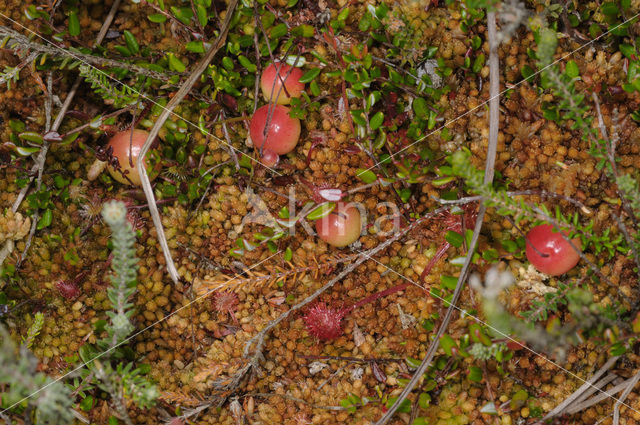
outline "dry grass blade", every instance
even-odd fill
[[[581,411],[599,403],[605,400],[612,398],[618,393],[627,389],[632,381],[636,376],[627,380],[609,389],[603,391],[599,394],[580,403],[567,409],[566,409],[565,413],[569,415],[573,415]]]
[[[195,407],[201,404],[202,400],[191,396],[186,393],[175,391],[163,391],[159,397],[162,400],[172,405],[178,405],[188,407]]]
[[[235,9],[239,0],[232,0],[229,4],[224,22],[217,40],[213,43],[204,56],[184,82],[181,87],[163,109],[150,131],[147,139],[140,152],[139,156],[144,158],[160,130],[174,109],[190,91],[210,62],[224,44]],[[177,285],[179,280],[179,276],[171,255],[171,254],[166,238],[154,195],[147,172],[144,165],[144,160],[137,163],[137,170],[141,179],[141,184],[144,191],[151,216],[157,232],[157,237],[162,249],[167,265],[167,270],[173,282]]]
[[[357,256],[353,255],[347,256],[332,258],[321,263],[316,262],[314,266],[300,265],[295,265],[289,261],[285,263],[290,267],[290,271],[277,266],[272,266],[268,274],[252,271],[247,273],[248,277],[237,277],[233,278],[227,274],[221,273],[213,277],[203,279],[195,278],[193,288],[198,297],[221,289],[234,291],[243,286],[255,287],[260,286],[269,286],[279,281],[285,282],[287,279],[302,280],[310,272],[314,272],[314,279],[317,279],[319,273],[330,269],[341,263],[353,261]]]
[[[577,401],[582,396],[584,392],[594,387],[594,385],[599,378],[614,365],[620,356],[616,356],[609,359],[594,375],[573,393],[546,415],[539,423],[541,423],[551,418],[560,414],[572,404]]]
[[[464,285],[479,236],[486,210],[481,203],[476,221],[471,242],[453,294],[446,313],[430,346],[424,359],[393,405],[389,409],[376,423],[376,425],[384,425],[391,419],[397,410],[421,378],[430,364],[439,345],[440,338],[446,330],[455,310],[456,304]],[[498,46],[495,11],[488,11],[487,16],[489,45],[490,49],[489,63],[490,71],[490,113],[489,140],[485,168],[484,183],[489,183],[493,181],[496,154],[497,150],[499,123],[499,67]]]
[[[620,408],[626,398],[633,389],[640,379],[640,370],[628,381],[628,385],[614,405],[613,416],[613,425],[619,425],[620,413]]]

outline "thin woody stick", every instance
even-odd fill
[[[153,142],[164,124],[173,110],[185,97],[199,78],[218,51],[223,45],[226,39],[232,17],[239,0],[232,0],[229,5],[218,39],[209,49],[202,59],[184,82],[181,87],[163,109],[151,130],[139,154],[140,158],[144,158]],[[141,184],[145,194],[149,208],[157,233],[157,237],[162,249],[167,265],[167,270],[174,283],[178,284],[179,276],[171,255],[153,192],[147,172],[144,165],[144,161],[138,161],[137,166],[137,170],[141,179]]]

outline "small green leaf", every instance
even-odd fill
[[[426,331],[430,332],[435,326],[435,324],[433,320],[428,319],[424,319],[421,324],[421,325]]]
[[[457,351],[457,345],[455,341],[450,335],[446,334],[444,334],[440,339],[440,345],[443,349],[446,354],[450,356],[453,355],[454,351],[452,350],[456,349]]]
[[[287,247],[284,254],[284,260],[287,261],[291,261],[293,255],[292,251],[290,247]]]
[[[34,132],[23,132],[25,133],[20,133],[18,136],[19,138],[27,141],[39,144],[43,144],[43,138],[41,134]]]
[[[34,147],[21,147],[19,146],[15,148],[15,149],[18,154],[22,156],[29,156],[36,152],[37,152],[41,149],[40,148]]]
[[[157,14],[152,14],[147,16],[148,20],[154,23],[163,23],[167,20],[166,16],[160,13],[155,13]]]
[[[418,403],[419,407],[423,409],[427,409],[429,406],[431,401],[431,397],[428,393],[424,392],[419,395]],[[414,423],[415,425],[415,420]]]
[[[278,214],[280,218],[285,219],[287,219],[291,216],[287,207],[282,207]]]
[[[360,168],[359,168],[356,173],[356,177],[363,181],[364,183],[369,184],[374,182],[378,179],[376,175],[373,171]]]
[[[13,119],[9,120],[9,127],[14,131],[20,133],[25,131],[26,127],[25,123],[21,121]]]
[[[401,403],[397,411],[403,413],[410,413],[411,411],[411,401],[408,399],[404,399]],[[396,397],[390,397],[386,403],[386,407],[389,408],[395,403],[398,398]]]
[[[517,245],[514,241],[510,240],[502,240],[501,243],[502,247],[508,252],[511,253],[515,253],[518,249]]]
[[[477,35],[473,37],[471,47],[475,50],[479,49],[481,47],[482,43],[482,41],[478,35]]]
[[[430,130],[431,130],[435,127],[437,115],[437,112],[433,110],[430,110],[427,124],[427,128]]]
[[[207,25],[208,21],[207,11],[205,7],[203,5],[199,4],[196,7],[196,16],[200,25],[200,26],[204,27]]]
[[[119,54],[125,57],[130,57],[131,55],[131,53],[127,47],[125,46],[116,45],[114,48]]]
[[[191,8],[189,7],[180,7],[180,8],[173,6],[171,6],[171,11],[177,19],[187,26],[190,25],[191,18],[193,17],[193,12]]]
[[[474,61],[472,68],[473,73],[479,73],[482,69],[485,63],[486,59],[485,55],[481,53],[481,54],[478,55]]]
[[[326,202],[321,204],[312,210],[306,217],[308,220],[312,221],[320,219],[328,215],[335,209],[336,205],[334,202]]]
[[[296,27],[291,30],[292,35],[300,37],[313,37],[315,33],[315,29],[313,26],[304,24],[305,25],[300,25]]]
[[[480,343],[486,346],[491,345],[491,340],[482,327],[482,326],[477,323],[474,323],[469,326],[469,334],[472,341],[476,343]]]
[[[186,70],[186,67],[179,58],[178,58],[172,53],[168,53],[167,55],[168,57],[170,68],[174,71],[182,73]]]
[[[459,233],[449,230],[448,230],[445,236],[446,241],[453,246],[457,248],[461,247],[463,243],[464,239],[462,235]]]
[[[570,77],[571,78],[577,78],[580,74],[580,72],[578,66],[575,61],[571,60],[569,60],[566,65],[565,70],[566,75]]]
[[[130,31],[126,30],[124,30],[124,36],[126,44],[129,50],[133,55],[138,54],[139,50],[139,45],[135,37]]]
[[[444,177],[436,179],[431,182],[433,186],[435,186],[437,187],[445,185],[455,180],[457,178],[453,176],[447,176],[449,177]]]
[[[407,357],[405,360],[409,369],[411,370],[415,370],[416,369],[421,365],[421,361],[417,359],[411,357]]]
[[[43,212],[42,216],[38,222],[37,226],[37,230],[40,230],[47,227],[51,225],[53,216],[52,214],[52,210],[48,208]]]
[[[242,55],[238,55],[238,60],[242,66],[243,66],[251,73],[255,73],[257,70],[257,66],[251,62],[248,58]]]
[[[442,285],[442,287],[446,289],[453,290],[455,289],[457,285],[458,279],[457,277],[442,275],[441,274],[440,278]]]
[[[407,188],[404,188],[397,191],[397,192],[400,197],[400,198],[404,203],[408,202],[408,201],[411,196],[411,189]]]
[[[622,54],[626,57],[630,59],[635,55],[636,55],[636,51],[634,47],[628,44],[622,44],[618,46]]]
[[[320,94],[320,89],[317,83],[317,81],[313,80],[315,81],[312,81],[309,87],[310,89],[311,94],[314,96],[319,96]]]
[[[267,246],[270,252],[275,253],[277,252],[277,245],[271,240],[270,239],[267,243]]]
[[[222,64],[224,68],[230,71],[234,69],[234,65],[233,61],[230,57],[226,56],[222,59]]]
[[[273,39],[278,39],[287,34],[288,30],[286,24],[282,23],[279,24],[271,28],[270,33],[270,38]]]
[[[205,51],[204,45],[203,41],[199,40],[194,40],[196,41],[191,41],[186,44],[185,47],[186,50],[195,53],[204,53]]]
[[[342,21],[346,20],[350,12],[349,8],[347,7],[340,12],[337,17],[337,20]]]
[[[467,376],[470,381],[475,382],[481,382],[483,378],[483,372],[480,368],[475,366],[471,366],[470,368]]]
[[[412,103],[412,107],[414,111],[414,112],[419,118],[424,119],[428,117],[428,113],[429,111],[427,101],[423,98],[419,97],[415,99],[414,99]]]
[[[90,411],[93,407],[94,403],[94,400],[92,396],[88,395],[79,403],[79,405],[80,409],[86,412]]]
[[[378,129],[382,124],[384,120],[384,115],[382,111],[378,111],[370,120],[370,121],[369,125],[371,130],[374,131]]]
[[[76,12],[72,10],[69,14],[68,31],[70,36],[78,36],[80,33],[80,26],[79,19]]]
[[[524,79],[527,80],[534,75],[535,71],[528,65],[524,65],[521,69],[521,74]]]
[[[313,80],[321,73],[321,69],[319,68],[313,68],[303,74],[301,78],[299,80],[301,83],[305,83],[309,82]]]
[[[606,2],[601,5],[601,12],[605,15],[610,16],[614,16],[618,14],[619,13],[619,9],[615,2]]]
[[[519,389],[513,396],[510,403],[510,406],[512,410],[520,407],[525,404],[526,401],[529,397],[528,392],[523,389]]]

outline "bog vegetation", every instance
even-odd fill
[[[140,0],[23,2],[0,0],[0,417],[6,424],[160,424],[430,424],[639,423],[640,243],[640,4],[634,1],[478,0]]]

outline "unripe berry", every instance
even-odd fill
[[[113,156],[118,159],[120,168],[118,171],[109,165],[108,168],[109,172],[114,179],[123,184],[131,184],[139,186],[141,182],[139,174],[136,167],[139,155],[149,133],[143,130],[135,129],[133,131],[129,130],[123,131],[116,134],[110,139],[107,147],[111,147]],[[147,162],[148,154],[145,160],[145,167],[148,166]],[[150,180],[156,177],[149,175]],[[133,166],[130,164],[131,157]],[[126,173],[127,178],[122,174]]]
[[[327,243],[337,247],[343,247],[349,245],[354,242],[359,238],[361,231],[361,216],[359,210],[353,205],[339,202],[331,213],[324,217],[315,221],[315,227],[319,237]]]

